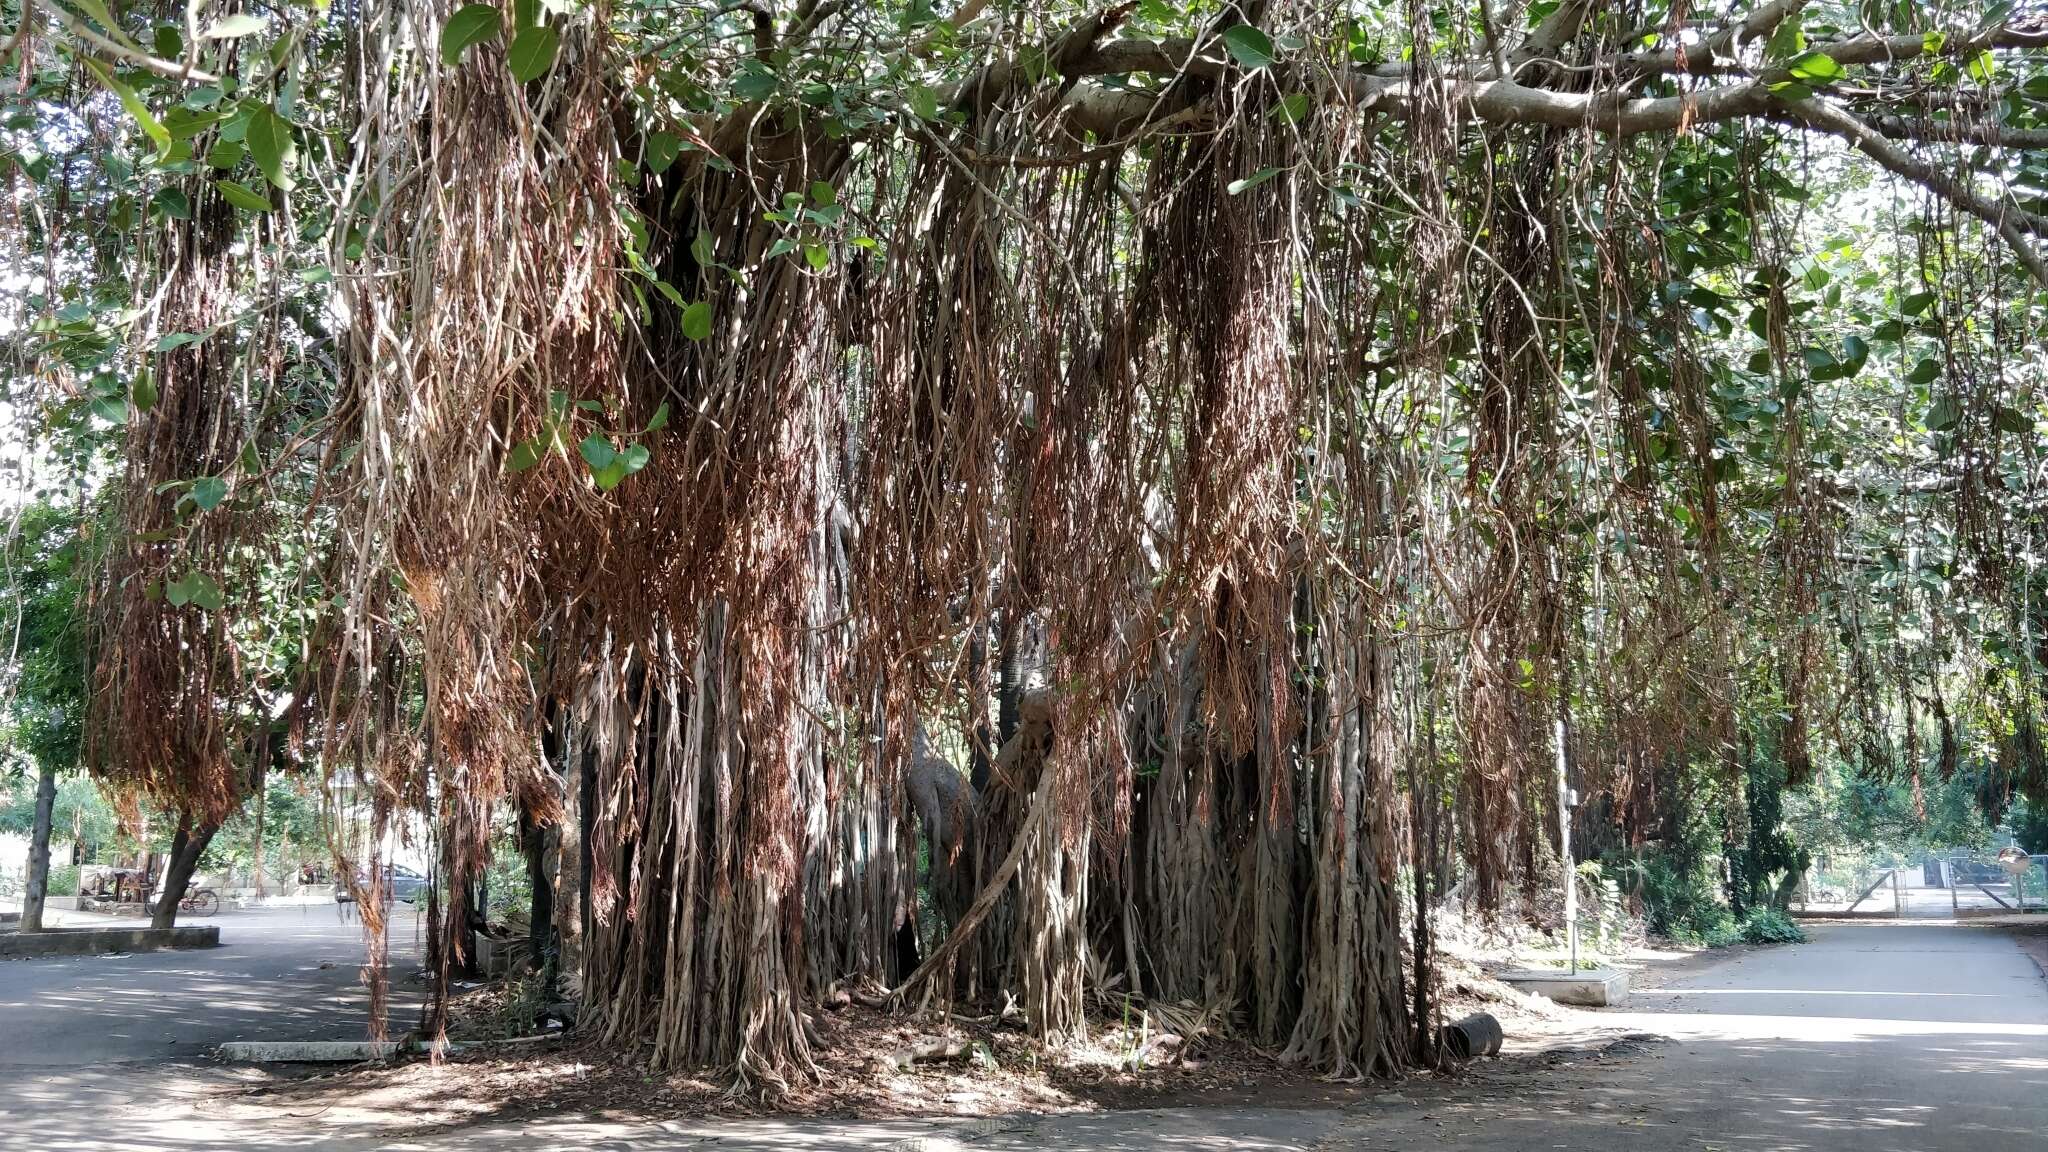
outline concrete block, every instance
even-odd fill
[[[1560,970],[1535,970],[1500,973],[1498,978],[1521,991],[1540,994],[1558,1003],[1583,1006],[1604,1007],[1618,1005],[1627,998],[1628,978],[1626,972],[1603,969],[1582,969],[1575,974]]]
[[[87,955],[107,953],[151,951],[162,948],[185,949],[219,946],[219,929],[217,925],[181,926],[168,929],[134,928],[50,928],[38,933],[0,932],[0,959]]]
[[[396,1041],[375,1042],[365,1041],[248,1041],[223,1043],[219,1049],[223,1058],[230,1061],[269,1063],[316,1063],[335,1062],[352,1063],[387,1059],[401,1049]]]

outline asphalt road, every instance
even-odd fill
[[[2048,1131],[2048,982],[2012,940],[1994,930],[1929,923],[1823,925],[1810,944],[1745,952],[1638,994],[1626,1010],[1602,1014],[1615,1029],[1659,1036],[1518,1067],[1487,1063],[1453,1082],[1394,1085],[1347,1109],[1180,1109],[967,1122],[703,1122],[681,1117],[651,1125],[572,1116],[476,1126],[396,1141],[330,1116],[271,1114],[211,1104],[198,1065],[154,1056],[263,1027],[275,1039],[348,1035],[349,1024],[311,1006],[339,997],[345,1012],[356,943],[327,914],[318,931],[267,922],[248,938],[248,951],[64,962],[65,976],[0,963],[0,1078],[31,1091],[0,1093],[0,1148],[131,1150],[348,1148],[436,1152],[561,1149],[957,1152],[979,1149],[1095,1149],[1104,1152],[1385,1152],[1423,1147],[1498,1152],[1565,1148],[1586,1152],[2038,1152]],[[51,1067],[22,1059],[24,1052],[60,1056],[68,1042],[95,1060],[111,1053],[127,1063]],[[183,1001],[157,1009],[138,984]],[[20,1039],[43,1029],[61,1029],[60,1038]]]
[[[364,947],[360,925],[328,904],[241,911],[186,922],[219,924],[222,944],[215,949],[0,961],[0,1149],[141,1149],[217,1147],[237,1141],[234,1134],[193,1124],[189,1106],[221,1079],[210,1053],[223,1041],[242,1039],[362,1039],[366,1033],[369,994],[361,982]],[[393,1031],[408,1028],[418,1012],[419,992],[404,976],[417,969],[413,915],[406,905],[396,905],[390,928]],[[115,925],[138,922],[71,913],[65,923]]]
[[[332,904],[233,912],[182,922],[220,925],[222,944],[216,949],[0,962],[0,1068],[53,1068],[151,1062],[203,1053],[228,1040],[298,1039],[362,1039],[367,1024],[367,994],[359,979],[365,950],[358,922],[342,922]],[[413,916],[399,904],[390,930],[393,953],[413,953]],[[74,913],[68,923],[129,924]],[[394,975],[406,970],[402,956],[394,956]]]

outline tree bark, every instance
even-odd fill
[[[42,931],[50,864],[50,844],[56,787],[56,770],[53,764],[40,765],[33,821],[27,880],[20,929],[23,933]]]
[[[166,929],[175,925],[178,908],[202,855],[218,829],[218,824],[201,823],[195,829],[188,818],[182,818],[166,866],[164,891],[152,915],[151,928]]]
[[[255,895],[260,900],[265,896],[264,867],[264,844],[267,786],[267,771],[254,779],[255,799],[254,832],[252,851]]]
[[[547,864],[550,842],[556,831],[534,819],[523,811],[520,816],[523,849],[530,889],[528,968],[532,971],[545,971],[553,966],[554,941],[553,924],[553,893]]]

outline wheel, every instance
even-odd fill
[[[211,916],[218,912],[220,904],[219,898],[213,890],[203,889],[193,897],[194,912],[202,916]]]

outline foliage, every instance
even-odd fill
[[[2013,806],[2006,818],[2006,826],[2021,848],[2031,855],[2048,854],[2048,805],[2026,796]]]
[[[291,878],[300,862],[329,860],[328,837],[317,800],[304,796],[290,776],[274,772],[266,787],[263,816],[262,860],[266,876],[273,881]],[[209,871],[232,870],[245,877],[257,861],[255,806],[245,805],[222,826],[201,858],[200,868]]]
[[[1639,881],[1638,894],[1643,904],[1647,926],[1651,933],[1685,943],[1713,942],[1732,924],[1732,916],[1719,894],[1719,877],[1709,870],[1705,856],[1654,851],[1629,867]]]
[[[1803,943],[1807,938],[1803,929],[1783,911],[1772,908],[1753,908],[1742,920],[1739,933],[1742,942],[1752,944]]]
[[[85,706],[87,670],[79,600],[91,563],[77,513],[43,499],[19,508],[5,539],[10,662],[0,669],[5,691],[0,693],[0,770],[30,766],[68,772],[79,765]]]
[[[75,839],[82,849],[86,862],[105,862],[121,850],[123,843],[118,816],[93,781],[84,776],[67,774],[59,777],[52,818],[53,836],[60,839]],[[0,803],[0,831],[28,835],[32,828],[34,813],[34,780],[29,780],[11,789]]]
[[[47,881],[46,894],[50,896],[68,896],[77,894],[80,881],[81,866],[72,864],[52,865]]]

